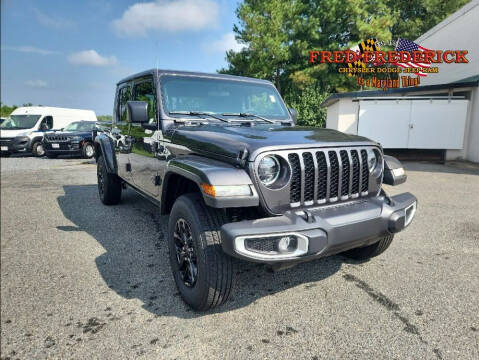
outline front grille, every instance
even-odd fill
[[[70,137],[65,135],[46,135],[45,138],[48,142],[65,142],[70,141]]]
[[[328,203],[360,197],[368,195],[369,179],[369,174],[367,162],[367,152],[363,149],[327,149],[323,150],[301,151],[292,153],[288,153],[288,158],[291,168],[292,173],[290,187],[290,200],[291,206],[310,205],[313,203]]]
[[[3,137],[4,138],[0,138],[0,144],[4,146],[8,146],[13,140],[13,138]]]

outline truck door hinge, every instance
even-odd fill
[[[163,183],[162,182],[161,176],[157,175],[158,176],[155,176],[154,180],[154,184],[155,186],[159,186]]]
[[[127,172],[131,172],[131,165],[132,164],[128,163],[126,165],[126,170]]]

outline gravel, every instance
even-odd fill
[[[167,217],[158,216],[158,210],[146,200],[128,189],[119,206],[103,207],[97,196],[94,161],[75,159],[40,159],[24,158],[1,158],[1,359],[84,359],[155,358],[316,359],[392,359],[479,359],[478,339],[479,335],[479,170],[477,166],[459,163],[444,165],[424,163],[407,163],[409,182],[389,191],[393,193],[411,191],[420,200],[417,216],[409,228],[397,236],[386,254],[360,264],[335,255],[273,274],[261,265],[237,263],[237,281],[230,301],[214,311],[196,314],[184,304],[179,296],[170,271],[164,237]]]

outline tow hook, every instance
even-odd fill
[[[296,212],[297,215],[302,217],[307,223],[311,223],[315,222],[314,216],[313,215],[310,211],[306,210],[301,210],[303,211]]]

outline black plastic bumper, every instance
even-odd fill
[[[46,154],[63,155],[61,154],[70,155],[74,155],[81,154],[82,152],[82,147],[80,143],[81,142],[70,142],[72,141],[66,142],[58,143],[59,148],[53,148],[53,142],[51,142],[43,141],[43,144]]]
[[[5,139],[0,139],[1,153],[13,154],[16,153],[27,153],[31,152],[31,139],[26,136],[17,136],[17,137]],[[4,150],[6,146],[7,150]]]
[[[371,244],[377,241],[380,237],[401,231],[411,222],[414,215],[417,203],[416,197],[409,193],[404,193],[389,198],[384,196],[380,196],[347,203],[312,209],[286,212],[283,216],[224,224],[221,229],[223,250],[232,256],[253,262],[270,263],[282,263],[306,261],[316,258],[336,254],[354,248]],[[275,235],[273,234],[296,234],[308,240],[307,251],[304,255],[278,259],[262,254],[241,251],[237,241],[242,238],[251,238]]]

